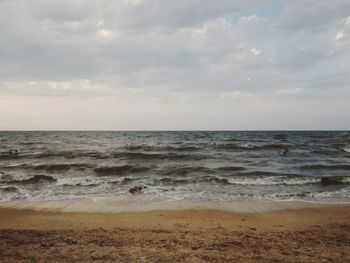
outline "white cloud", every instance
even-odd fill
[[[349,15],[346,19],[345,17],[345,23],[346,25],[350,25],[350,17]]]
[[[262,19],[260,19],[260,18],[255,15],[251,15],[249,16],[243,16],[239,18],[239,22],[242,23],[246,23],[257,22]]]
[[[252,48],[251,51],[254,55],[259,55],[261,52],[261,50],[254,48]]]
[[[118,35],[114,32],[110,30],[106,29],[99,29],[96,34],[99,39],[105,41],[109,41],[107,42],[114,40],[117,36]]]
[[[292,87],[290,88],[277,90],[275,93],[275,94],[280,95],[296,95],[300,93],[301,92],[301,88],[298,88]]]
[[[338,32],[335,37],[335,40],[340,40],[344,38],[345,37],[345,33],[343,32]]]
[[[90,80],[86,79],[81,80],[77,79],[78,80],[64,81],[8,81],[0,83],[0,94],[6,95],[7,94],[16,95],[55,96],[76,96],[80,97],[93,96],[107,96],[112,94],[117,91],[108,86],[98,83],[94,83]]]

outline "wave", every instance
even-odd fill
[[[154,184],[171,185],[183,185],[188,184],[209,183],[213,183],[226,185],[243,186],[291,186],[314,185],[324,186],[333,185],[346,185],[350,184],[350,177],[343,176],[323,177],[296,177],[280,176],[258,177],[249,178],[245,177],[225,177],[225,178],[218,176],[202,176],[204,177],[188,178],[165,177],[163,178],[154,180]]]
[[[170,166],[164,167],[156,172],[159,174],[164,175],[185,175],[195,173],[223,175],[227,176],[228,175],[247,177],[258,176],[279,176],[284,175],[282,176],[297,177],[301,177],[304,175],[298,174],[282,174],[279,172],[274,172],[258,170],[252,171],[246,171],[246,168],[242,166],[224,166],[212,168],[201,166],[189,166],[185,165],[183,166],[180,165],[176,166]]]
[[[192,173],[206,173],[213,174],[227,172],[231,172],[242,171],[246,169],[246,168],[239,166],[226,166],[214,168],[205,167],[201,166],[184,166],[178,165],[180,166],[174,166],[166,167],[159,171],[163,174],[170,175],[184,175]]]
[[[232,143],[227,143],[223,144],[214,144],[214,148],[226,150],[240,150],[243,148],[240,145]]]
[[[24,168],[24,169],[32,167],[30,164],[11,164],[9,165],[0,165],[0,168],[8,170],[6,169],[20,169]],[[0,172],[0,174],[5,174],[2,172]]]
[[[138,166],[126,165],[123,165],[119,166],[104,166],[98,167],[93,170],[96,174],[101,175],[119,175],[129,173],[136,173],[145,172],[151,169],[150,167]]]
[[[338,153],[336,150],[328,149],[319,149],[312,151],[313,154],[326,155],[334,155]]]
[[[95,187],[101,184],[97,183],[66,183],[64,184],[60,184],[60,186],[67,187]]]
[[[346,164],[327,165],[324,164],[314,164],[310,165],[304,165],[299,167],[299,169],[304,170],[350,170],[350,165]]]
[[[115,153],[111,154],[111,157],[116,158],[120,158],[137,159],[160,159],[163,155],[164,154],[156,153],[151,153],[133,152],[117,152],[119,153]]]
[[[272,150],[277,149],[275,150],[282,149],[280,150],[284,149],[290,145],[282,144],[265,144],[267,145],[255,146],[257,149],[268,149],[266,150],[270,149]]]
[[[51,142],[35,141],[34,141],[22,141],[21,140],[20,145],[49,145],[53,143]]]
[[[169,146],[165,148],[168,151],[189,151],[187,152],[193,151],[197,151],[201,150],[201,148],[196,146],[183,146],[175,147]]]
[[[195,146],[159,146],[141,145],[129,145],[122,147],[122,148],[128,151],[186,151],[198,151],[202,148]]]
[[[13,176],[9,174],[3,174],[5,173],[1,174],[0,178],[0,182],[7,182],[13,180]]]
[[[155,149],[155,146],[143,145],[127,145],[121,148],[128,151],[150,151]]]
[[[19,155],[0,154],[0,160],[5,160],[26,159],[38,159],[57,158],[61,158],[68,159],[85,157],[89,157],[97,159],[105,159],[110,158],[109,154],[98,152],[83,152],[63,151],[59,151],[57,152],[43,152],[23,153],[21,152],[17,154]]]
[[[192,183],[195,181],[191,179],[181,178],[174,178],[166,177],[164,178],[163,178],[155,180],[154,185],[158,185],[159,183],[163,185],[170,185],[183,184],[187,184]]]
[[[249,176],[247,177],[256,176],[281,176],[281,174],[282,173],[274,172],[265,171],[259,170],[255,170],[257,171],[250,171],[237,173],[238,176]],[[283,174],[282,176],[287,176],[296,177],[301,176],[303,175],[293,174]]]
[[[198,172],[209,172],[210,170],[209,168],[198,166],[199,167],[191,166],[174,166],[172,167],[167,167],[163,170],[165,170],[164,174],[173,175],[173,174],[176,175],[180,174],[181,175]]]
[[[277,193],[269,195],[260,195],[259,198],[264,199],[268,198],[268,200],[296,200],[294,199],[295,197],[297,201],[299,199],[310,198],[349,198],[350,196],[349,192],[341,190],[339,191],[315,191],[317,192],[309,191],[305,191],[293,193]]]
[[[46,152],[25,156],[23,157],[43,158],[63,158],[67,159],[85,157],[91,157],[97,159],[104,159],[109,158],[109,155],[105,153],[98,152],[84,151],[79,151],[75,152],[71,151],[58,151],[56,152]]]
[[[86,163],[63,163],[59,164],[43,164],[31,166],[27,167],[36,170],[55,171],[60,171],[72,169],[83,170],[96,167],[94,165]]]
[[[228,184],[230,184],[228,180],[229,179],[217,177],[211,176],[205,176],[207,177],[203,177],[202,180],[203,182],[210,183]]]
[[[333,185],[346,184],[350,184],[350,176],[333,176],[331,177],[322,177],[321,180],[321,184],[324,186]]]
[[[266,177],[264,178],[230,178],[229,177],[228,182],[233,185],[255,186],[263,186],[284,185],[290,185],[288,186],[297,185],[320,184],[320,178],[301,178],[273,177]]]
[[[212,183],[229,184],[228,180],[224,178],[221,178],[213,176],[204,176],[206,177],[196,178],[198,179],[192,178],[174,178],[166,177],[159,179],[155,180],[154,184],[157,185],[160,183],[160,184],[165,185],[183,185],[187,184],[206,183]]]
[[[101,184],[80,184],[78,183],[73,185],[69,184],[65,184],[61,186],[66,187],[68,188],[69,187],[75,188],[73,187],[87,187],[85,188],[90,187],[96,187],[100,185]]]
[[[321,198],[349,198],[350,196],[350,192],[345,189],[340,189],[342,190],[332,191],[324,191],[310,192],[300,193],[296,196],[302,197],[306,197]]]
[[[228,172],[237,171],[242,171],[246,169],[245,167],[239,166],[225,166],[221,167],[215,168],[215,170],[220,171]]]
[[[55,182],[58,180],[54,178],[54,177],[46,175],[36,175],[27,179],[17,180],[11,180],[7,181],[7,183],[16,184],[28,184],[45,183]]]
[[[134,178],[126,177],[124,178],[120,181],[115,181],[111,183],[118,183],[127,184],[134,181],[136,181],[140,178]]]
[[[218,149],[229,150],[282,150],[289,146],[290,145],[273,143],[271,144],[257,145],[250,143],[245,144],[241,145],[241,144],[230,143],[227,143],[223,144],[217,144],[213,146]]]
[[[149,146],[126,146],[127,151],[115,152],[104,152],[106,153],[98,152],[58,152],[42,153],[30,155],[25,155],[17,157],[34,158],[59,158],[61,157],[66,159],[79,158],[90,157],[96,159],[122,158],[131,159],[144,159],[148,160],[157,159],[180,160],[186,159],[195,160],[206,158],[206,155],[195,154],[187,154],[171,152],[160,152],[150,153],[146,151],[156,151],[152,148],[146,148]],[[199,148],[191,147],[169,147],[171,146],[160,149],[163,151],[180,151],[182,152],[199,150]],[[14,158],[13,156],[8,158]]]
[[[30,153],[32,154],[24,153],[19,153],[18,156],[11,155],[5,154],[0,155],[0,159],[8,160],[15,159],[38,159],[61,158],[67,159],[80,158],[84,158],[89,157],[95,159],[124,158],[131,159],[143,159],[150,160],[154,159],[173,160],[182,160],[186,159],[193,160],[198,160],[207,158],[209,156],[202,154],[190,154],[185,152],[192,152],[201,150],[201,147],[191,146],[183,146],[179,147],[171,146],[160,147],[142,146],[126,146],[122,148],[127,151],[115,152],[82,152],[64,151],[52,152]],[[177,151],[182,153],[176,153]],[[149,152],[154,151],[156,152]]]
[[[13,160],[23,158],[23,156],[19,155],[14,155],[4,154],[0,154],[0,160]]]
[[[226,139],[222,139],[222,141],[226,141],[231,142],[236,141],[240,141],[240,139],[236,138],[228,138]]]
[[[289,178],[284,176],[274,177],[264,177],[256,178],[236,177],[226,178],[215,176],[203,176],[205,177],[193,178],[176,178],[166,177],[159,179],[155,180],[155,184],[159,183],[163,185],[171,185],[188,184],[209,183],[213,183],[226,185],[247,186],[263,186],[286,185],[298,185],[317,184],[321,184],[321,178]]]
[[[163,160],[199,160],[208,158],[209,156],[201,154],[187,154],[167,153],[153,153],[133,152],[119,152],[111,154],[111,157],[118,158],[130,159],[151,160],[156,160],[154,159]]]
[[[7,187],[1,188],[2,191],[8,193],[12,193],[19,192],[19,189],[18,188],[13,186],[11,186]]]
[[[318,177],[295,177],[277,176],[279,177],[274,177],[252,178],[229,178],[228,181],[230,184],[237,185],[254,185],[258,186],[281,185],[286,185],[290,186],[297,185],[302,185],[317,184],[322,186],[335,185],[339,185],[343,184],[346,185],[350,184],[350,177],[346,176],[340,176]]]
[[[275,134],[274,136],[273,134],[273,139],[278,140],[286,141],[288,138],[289,137],[285,134]]]

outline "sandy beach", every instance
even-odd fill
[[[350,205],[333,206],[248,213],[226,211],[210,209],[162,210],[147,212],[99,213],[86,212],[82,213],[41,211],[7,208],[0,208],[0,262],[7,262],[154,262],[319,262],[350,262]]]

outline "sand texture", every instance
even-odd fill
[[[350,206],[339,206],[337,207],[311,208],[259,213],[237,213],[214,210],[188,210],[109,214],[87,213],[64,213],[8,209],[0,209],[0,262],[350,262]]]

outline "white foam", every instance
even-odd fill
[[[235,185],[249,185],[260,186],[279,185],[300,185],[311,184],[320,183],[320,178],[291,178],[279,176],[273,176],[275,177],[255,178],[230,178],[229,177],[228,182]]]
[[[96,185],[101,183],[102,181],[92,177],[87,177],[83,178],[79,177],[74,177],[70,178],[66,177],[67,178],[62,178],[58,179],[57,184],[59,186],[69,185],[70,186],[75,186],[79,185],[83,186]]]

